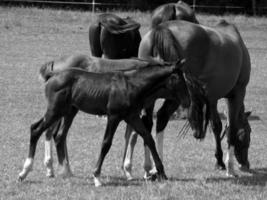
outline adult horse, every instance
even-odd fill
[[[194,11],[189,5],[182,1],[178,1],[177,3],[170,3],[164,4],[158,7],[152,12],[151,21],[151,27],[154,27],[163,22],[171,20],[183,20],[198,24],[199,24]]]
[[[228,149],[226,161],[227,176],[235,176],[232,159],[234,154],[242,168],[249,169],[248,152],[250,141],[250,134],[251,130],[245,112],[244,100],[246,92],[246,88],[250,78],[251,65],[248,51],[239,32],[235,26],[223,20],[217,26],[213,28],[177,20],[173,21],[164,22],[150,30],[143,38],[140,44],[139,51],[139,57],[151,60],[156,59],[153,57],[159,57],[166,61],[170,61],[180,58],[186,58],[187,61],[185,65],[184,70],[190,94],[191,102],[189,113],[189,121],[195,137],[201,139],[205,138],[206,129],[210,120],[217,141],[222,129],[221,121],[217,109],[217,103],[220,98],[225,98],[227,103],[228,109],[229,127],[227,132],[228,144]],[[222,163],[222,152],[217,152],[219,157]]]
[[[194,12],[189,5],[182,1],[178,1],[177,3],[170,3],[164,4],[158,7],[152,12],[151,19],[151,26],[152,28],[165,21],[174,20],[183,20],[198,24],[199,24]],[[171,115],[176,111],[180,104],[179,99],[175,104],[172,99],[168,99],[164,101],[162,106],[157,113],[156,136],[157,149],[162,160],[163,158],[163,142],[164,130],[168,122]],[[129,126],[127,128],[125,135],[125,146],[123,158],[123,164],[122,168],[126,176],[129,180],[132,179],[131,171],[132,165],[132,160],[134,147],[136,143],[137,137],[137,133],[133,133]],[[150,159],[150,154],[148,150],[149,149],[145,149],[145,161],[144,165],[145,173],[144,177],[146,178],[150,176],[150,172],[152,168],[152,163]],[[149,130],[152,130],[153,122],[152,118],[153,116],[153,110],[154,106],[150,106],[152,107],[147,109],[144,118],[147,126]],[[221,169],[225,168],[224,164],[219,158],[216,166]],[[221,148],[218,145],[218,152]]]
[[[47,73],[45,77],[47,81],[45,88],[45,92],[48,103],[47,110],[43,118],[31,126],[31,135],[29,153],[19,177],[20,180],[24,180],[33,167],[33,160],[38,139],[42,133],[62,118],[64,118],[62,133],[57,134],[58,128],[56,132],[50,131],[45,132],[47,140],[50,140],[54,133],[59,161],[61,166],[68,162],[66,139],[68,131],[76,114],[80,110],[90,114],[99,115],[107,115],[107,125],[104,139],[102,145],[101,152],[94,173],[94,181],[96,186],[100,186],[101,183],[99,178],[103,161],[111,145],[113,136],[120,121],[123,120],[133,127],[144,139],[144,144],[149,146],[153,156],[158,172],[155,176],[159,179],[166,179],[164,169],[156,150],[153,138],[150,133],[145,127],[139,115],[142,108],[159,98],[167,90],[171,93],[176,94],[178,89],[182,99],[187,100],[187,91],[185,85],[185,81],[180,69],[183,61],[171,66],[166,64],[163,66],[158,64],[154,65],[149,64],[141,68],[133,68],[122,72],[94,73],[72,68],[55,72],[55,71]],[[50,61],[47,65],[53,66]]]
[[[116,59],[128,58],[133,57],[137,57],[139,44],[141,40],[141,36],[139,30],[140,24],[128,17],[123,19],[114,14],[109,13],[105,13],[98,16],[95,22],[89,26],[89,41],[91,52],[93,56],[100,57],[104,56],[105,58]]]

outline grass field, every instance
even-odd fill
[[[249,174],[238,171],[240,177],[234,179],[225,177],[225,172],[215,171],[214,145],[213,133],[209,133],[203,142],[198,142],[189,134],[185,139],[177,140],[176,136],[184,121],[171,121],[166,130],[164,159],[165,169],[169,180],[161,183],[146,183],[142,180],[143,172],[143,143],[139,137],[135,153],[133,170],[136,179],[130,182],[125,181],[121,168],[125,124],[121,123],[115,136],[112,148],[107,156],[102,169],[102,176],[105,183],[104,187],[95,188],[91,176],[99,152],[105,126],[105,120],[81,113],[77,116],[70,131],[68,142],[71,164],[75,177],[68,179],[62,179],[58,177],[51,179],[45,178],[45,169],[43,163],[44,154],[43,136],[38,144],[34,168],[34,170],[23,183],[16,183],[17,177],[28,151],[29,137],[29,125],[41,117],[45,110],[46,104],[43,93],[43,84],[38,81],[38,71],[41,64],[62,55],[77,53],[89,53],[88,36],[88,25],[95,17],[89,12],[50,10],[45,10],[30,8],[0,8],[0,149],[0,199],[42,199],[154,199],[250,199],[267,199],[267,137],[266,133],[267,105],[267,19],[258,17],[234,16],[211,16],[199,14],[198,18],[201,23],[212,26],[222,17],[236,24],[240,31],[250,52],[252,65],[251,81],[248,87],[245,104],[247,109],[253,111],[253,115],[259,116],[261,120],[251,121],[252,133],[251,147],[249,153],[249,157],[254,174]],[[148,30],[149,14],[138,12],[116,12],[123,16],[130,15],[142,24],[141,33],[143,34]],[[220,109],[224,108],[224,102],[220,102]],[[225,139],[223,145],[224,153],[226,149]]]

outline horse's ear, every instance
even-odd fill
[[[247,118],[251,115],[252,111],[247,111],[246,110],[245,115]]]
[[[177,60],[176,65],[177,67],[183,71],[184,71],[184,65],[186,61],[186,59],[184,58],[182,59]]]

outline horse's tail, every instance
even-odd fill
[[[47,82],[50,77],[53,76],[54,61],[49,61],[51,62],[48,62],[42,65],[39,71],[39,80],[42,80],[43,82]]]
[[[91,50],[91,54],[96,57],[101,57],[103,53],[101,46],[100,39],[101,31],[101,27],[99,23],[94,23],[96,24],[91,24],[89,27],[89,45]]]
[[[165,61],[169,61],[171,62],[179,60],[177,59],[181,59],[184,57],[180,45],[177,41],[172,32],[168,28],[163,25],[159,25],[153,28],[152,29],[151,35],[152,41],[152,52],[154,57],[158,56]]]
[[[118,24],[112,21],[110,21],[104,20],[100,22],[110,33],[115,34],[121,34],[126,33],[130,31],[138,30],[140,27],[140,23],[134,22],[136,21],[129,19],[131,18],[126,18],[125,21],[126,22],[122,24]]]

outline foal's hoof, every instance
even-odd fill
[[[19,176],[17,181],[20,182],[21,182],[25,179],[23,177]]]
[[[240,165],[239,168],[240,171],[247,172],[251,172],[251,171],[248,165]]]
[[[153,181],[157,181],[155,180],[160,181],[168,180],[167,175],[166,177],[165,173],[160,174],[157,172],[152,174],[145,180]]]
[[[226,167],[224,163],[216,163],[215,166],[215,170],[226,170]]]

